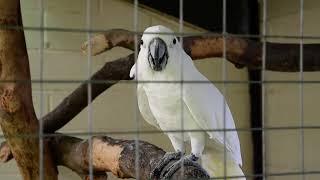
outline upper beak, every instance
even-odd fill
[[[148,59],[152,69],[157,71],[161,71],[163,69],[167,62],[168,56],[167,48],[166,44],[162,39],[158,38],[153,38],[155,39],[152,39],[149,45],[149,52]]]

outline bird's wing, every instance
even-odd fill
[[[138,84],[137,91],[138,106],[142,116],[148,123],[160,129],[159,125],[158,125],[157,121],[152,113],[150,108],[148,99],[145,91],[143,87],[141,87],[143,86]]]
[[[148,99],[145,91],[142,85],[140,84],[138,84],[137,87],[137,94],[138,106],[141,114],[144,119],[150,124],[160,129],[158,124],[150,109]],[[129,74],[130,78],[137,79],[136,70],[136,62],[132,67]]]
[[[224,134],[223,128],[230,129],[235,129],[235,124],[228,106],[225,101],[223,96],[217,88],[205,77],[199,72],[193,64],[187,63],[183,75],[185,77],[184,79],[195,81],[207,81],[203,83],[185,83],[183,89],[183,99],[185,104],[188,108],[197,124],[203,129],[206,129],[210,137],[221,144],[225,144],[226,148],[230,151],[233,158],[240,166],[242,163],[239,138],[236,130],[228,131]],[[215,129],[219,131],[211,131]]]

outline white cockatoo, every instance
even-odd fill
[[[137,90],[138,105],[143,118],[149,123],[165,132],[168,136],[176,152],[176,153],[185,154],[184,141],[191,141],[191,155],[182,157],[192,161],[197,161],[201,157],[201,164],[211,177],[236,176],[244,176],[240,166],[242,166],[242,160],[238,135],[236,131],[220,131],[223,129],[235,129],[235,124],[229,108],[225,101],[223,96],[215,86],[204,76],[198,71],[189,55],[187,55],[177,38],[173,35],[173,31],[163,26],[159,25],[150,27],[145,30],[140,43],[140,49],[137,60],[131,69],[130,76],[138,81]],[[206,141],[206,136],[211,139]]]

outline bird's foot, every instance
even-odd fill
[[[162,173],[164,174],[163,179],[170,179],[175,172],[180,168],[183,166],[192,166],[196,167],[200,169],[204,169],[196,162],[199,158],[194,155],[195,154],[191,154],[186,156],[185,156],[180,159],[174,163]]]
[[[166,166],[173,160],[180,160],[183,155],[183,153],[181,152],[167,152],[163,157],[157,164],[157,165],[151,173],[150,176],[151,179],[161,179],[159,178],[163,177],[162,173],[161,173]]]

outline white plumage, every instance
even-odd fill
[[[171,35],[172,31],[164,26],[154,26],[146,29],[145,33],[142,37],[143,44],[141,44],[140,50],[136,64],[131,69],[130,76],[135,78],[143,83],[138,83],[137,90],[138,105],[143,118],[152,125],[164,131],[179,130],[183,129],[192,131],[183,133],[175,132],[170,132],[166,133],[170,139],[175,150],[178,151],[184,151],[184,141],[191,141],[191,152],[195,155],[201,158],[202,164],[211,176],[224,176],[224,144],[225,144],[227,155],[226,160],[226,174],[229,176],[244,176],[240,167],[242,164],[242,160],[238,135],[236,131],[227,131],[225,139],[222,129],[235,129],[234,121],[229,108],[225,101],[223,96],[215,86],[204,76],[195,67],[192,60],[184,51],[175,36]],[[159,38],[165,42],[168,55],[168,59],[162,70],[158,71],[153,70],[148,59],[150,55],[149,44],[155,38]],[[207,134],[211,140],[205,148]],[[168,33],[166,34],[156,34],[158,33]],[[179,81],[184,81],[183,85]],[[217,129],[221,131],[211,131]]]

